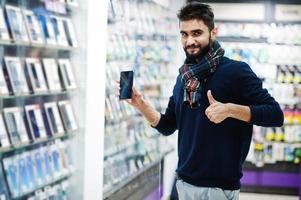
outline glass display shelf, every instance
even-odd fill
[[[157,165],[161,163],[165,156],[174,150],[175,149],[171,148],[169,150],[162,152],[158,158],[154,161],[144,166],[140,170],[135,173],[130,175],[129,177],[122,181],[107,188],[103,191],[103,199],[106,199],[110,197],[110,196],[118,191],[124,187],[139,176],[150,169]]]
[[[67,132],[63,134],[59,134],[54,136],[43,139],[40,139],[33,142],[25,143],[18,145],[5,148],[0,148],[0,157],[4,156],[3,155],[11,152],[27,150],[33,148],[37,145],[44,144],[49,142],[54,141],[58,139],[62,139],[71,138],[77,134],[75,133],[79,131],[73,131],[71,132]]]
[[[127,150],[132,148],[133,149],[137,148],[136,146],[143,142],[144,140],[153,139],[157,139],[159,135],[157,134],[156,134],[149,136],[145,137],[139,141],[130,143],[129,144],[125,144],[121,146],[117,145],[114,145],[115,148],[112,150],[110,149],[105,151],[106,153],[104,155],[104,160],[106,161],[108,158],[116,156],[116,155],[124,153]]]
[[[3,100],[8,99],[23,98],[27,98],[43,96],[49,96],[62,95],[71,94],[75,92],[77,90],[69,90],[67,91],[50,92],[41,93],[27,94],[21,94],[5,96],[0,96],[0,101],[1,99]]]
[[[58,183],[68,179],[71,178],[71,177],[74,172],[74,171],[65,175],[59,176],[61,177],[56,178],[52,181],[51,181],[48,183],[44,185],[40,186],[36,188],[32,191],[25,193],[18,197],[14,198],[11,199],[13,200],[21,200],[26,199],[25,197],[30,195],[34,192],[38,190],[42,189],[48,186],[54,185]]]
[[[66,51],[73,51],[81,49],[79,47],[61,46],[58,45],[34,44],[22,42],[15,42],[12,40],[0,40],[0,46],[4,46],[14,48],[18,48],[22,47],[30,49],[38,49],[42,50],[46,49],[49,50]]]

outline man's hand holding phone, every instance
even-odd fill
[[[124,71],[126,72],[121,72],[120,77],[120,81],[116,81],[118,90],[117,95],[118,95],[120,100],[125,100],[131,105],[138,109],[147,120],[150,124],[150,125],[154,127],[159,123],[161,116],[159,112],[155,110],[151,104],[147,102],[143,99],[143,95],[134,87],[133,86],[133,72],[131,71]]]
[[[142,105],[143,101],[143,98],[141,93],[134,87],[133,86],[133,81],[134,75],[133,71],[122,71],[120,74],[120,81],[116,81],[118,88],[118,95],[120,100],[126,100],[128,103],[137,108]]]

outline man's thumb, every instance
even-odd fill
[[[216,101],[212,95],[211,90],[208,90],[207,94],[208,98],[209,104],[212,104],[216,102]]]

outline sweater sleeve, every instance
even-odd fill
[[[167,106],[166,110],[164,114],[161,113],[161,117],[159,123],[154,127],[153,128],[157,129],[159,132],[166,136],[170,135],[175,132],[175,131],[177,128],[175,110],[175,103],[172,95],[169,99],[168,108]]]
[[[270,127],[279,127],[283,125],[284,118],[283,113],[279,105],[275,100],[268,92],[267,90],[262,88],[262,82],[256,75],[252,70],[248,64],[243,63],[239,70],[239,79],[238,81],[243,100],[249,105],[251,112],[251,123],[259,126]]]

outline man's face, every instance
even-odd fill
[[[193,20],[181,21],[179,25],[180,29],[181,37],[181,41],[185,52],[187,57],[193,58],[197,58],[208,46],[210,41],[210,39],[215,39],[216,31],[216,29],[212,29],[211,34],[208,27],[204,23],[202,20],[194,19]]]

